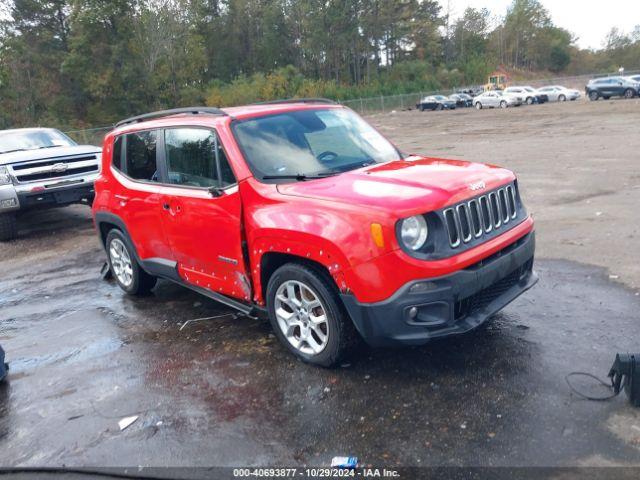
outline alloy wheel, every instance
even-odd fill
[[[120,239],[116,238],[111,241],[109,249],[109,256],[113,272],[123,286],[128,287],[133,283],[133,268],[131,258],[124,243]]]
[[[316,355],[323,351],[327,345],[329,337],[329,325],[327,317],[327,311],[319,296],[311,287],[299,281],[289,280],[280,285],[276,293],[274,305],[277,322],[282,333],[290,344],[297,350],[308,355]]]

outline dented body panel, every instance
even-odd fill
[[[355,316],[359,307],[387,301],[412,282],[432,278],[443,278],[469,268],[477,268],[485,260],[500,253],[533,232],[533,219],[526,214],[502,233],[443,258],[431,259],[412,256],[400,243],[397,230],[400,220],[416,215],[423,215],[468,202],[483,192],[489,192],[515,182],[514,173],[497,166],[412,155],[387,162],[367,166],[326,178],[276,183],[261,181],[253,175],[233,132],[233,121],[289,111],[344,108],[333,105],[284,104],[242,107],[226,109],[227,116],[197,115],[178,115],[121,126],[106,136],[103,152],[102,174],[96,183],[96,200],[93,207],[97,227],[104,242],[106,229],[119,225],[105,224],[101,212],[120,218],[143,266],[161,264],[153,274],[225,296],[246,305],[264,309],[267,277],[263,274],[265,260],[273,253],[323,266]],[[160,131],[170,127],[195,127],[213,129],[224,149],[237,183],[219,192],[134,181],[114,169],[112,163],[114,138],[143,129]],[[536,282],[531,274],[525,283],[529,286]]]

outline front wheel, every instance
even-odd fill
[[[589,98],[591,101],[595,101],[598,100],[599,96],[598,92],[596,91],[591,91],[589,94]]]
[[[423,105],[420,105],[419,110],[422,112],[424,112],[425,108]]]
[[[9,241],[17,238],[18,231],[17,228],[17,222],[15,213],[4,213],[0,215],[0,241]]]
[[[526,102],[528,105],[532,105],[534,102],[534,101],[533,97],[527,97]]]
[[[114,229],[109,232],[106,241],[106,247],[109,265],[116,281],[122,290],[131,295],[143,295],[148,293],[156,284],[157,278],[148,274],[141,268],[136,259],[133,249],[128,240],[121,231]]]
[[[267,286],[267,303],[270,322],[275,333],[281,343],[292,353],[305,362],[325,367],[335,366],[346,354],[350,345],[355,337],[355,329],[339,298],[337,289],[328,275],[319,268],[312,265],[291,263],[280,267],[271,277]]]
[[[565,95],[561,95],[558,97],[558,101],[560,102],[564,102],[566,101],[566,97]]]
[[[483,108],[481,102],[476,102],[475,107],[477,108],[475,109],[481,110]]]
[[[504,100],[500,102],[500,107],[504,109],[508,107],[506,100],[505,102]]]
[[[635,94],[634,90],[630,89],[626,89],[624,93],[624,96],[626,99],[630,99],[634,97],[635,95]]]

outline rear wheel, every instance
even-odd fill
[[[533,97],[527,97],[526,102],[528,105],[532,105],[534,102],[534,101]]]
[[[508,105],[506,101],[504,100],[503,99],[500,103],[500,107],[504,109],[508,107]]]
[[[566,100],[566,96],[563,94],[562,94],[558,97],[558,101],[561,102],[565,102]]]
[[[630,99],[634,97],[635,95],[635,93],[633,89],[627,89],[626,91],[625,89],[624,96],[625,98]]]
[[[136,259],[133,249],[128,240],[121,231],[114,229],[109,232],[106,241],[106,247],[109,265],[116,281],[122,290],[131,295],[143,295],[148,293],[156,284],[157,278],[148,274],[141,268]]]
[[[440,111],[444,109],[442,108],[444,108],[442,104],[438,104],[436,108],[436,110]]]
[[[319,268],[312,265],[289,263],[279,268],[271,277],[267,286],[267,303],[271,325],[280,342],[292,353],[303,361],[325,367],[334,366],[344,357],[356,337],[355,329],[339,298],[337,290],[330,277]]]
[[[420,105],[419,110],[422,112],[424,112],[425,108],[423,105]]]
[[[591,91],[589,94],[589,99],[592,101],[594,101],[598,100],[599,96],[599,93],[596,91]]]
[[[15,213],[6,213],[0,214],[0,241],[9,241],[17,238],[17,222]]]

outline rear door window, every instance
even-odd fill
[[[125,172],[127,176],[135,180],[154,182],[159,182],[159,174],[156,157],[157,149],[157,131],[143,131],[126,135],[126,168]]]

